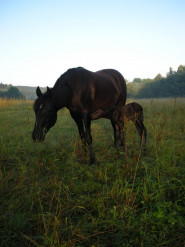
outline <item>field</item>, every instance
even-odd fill
[[[90,167],[88,153],[82,150],[76,126],[65,108],[58,113],[58,120],[56,124],[47,135],[45,141],[40,144],[32,142],[31,135],[35,119],[31,101],[14,101],[0,100],[0,246],[26,246],[95,247],[133,247],[141,246],[145,247],[164,246],[183,247],[185,243],[185,128],[185,99],[175,99],[141,100],[137,101],[144,107],[145,125],[148,131],[146,152],[140,152],[138,135],[132,123],[127,126],[127,150],[125,154],[120,146],[119,152],[115,150],[113,143],[113,132],[109,121],[104,119],[97,120],[92,122],[93,145],[98,163]]]

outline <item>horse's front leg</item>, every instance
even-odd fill
[[[124,122],[122,121],[120,122],[119,123],[119,129],[120,139],[121,145],[124,149],[125,152],[126,150],[126,143],[125,139],[126,141],[125,133]]]
[[[92,142],[91,129],[91,119],[89,115],[90,114],[85,113],[83,116],[84,123],[86,134],[86,139],[89,149],[90,160],[90,164],[94,164],[95,162],[95,157],[92,146]]]
[[[86,135],[84,129],[82,118],[82,117],[75,113],[71,111],[70,112],[71,116],[77,125],[80,137],[82,141],[82,145],[86,144]]]

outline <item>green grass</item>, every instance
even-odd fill
[[[113,246],[126,247],[141,246],[145,247],[158,246],[184,246],[185,226],[185,154],[184,150],[185,130],[185,120],[184,116],[185,102],[184,98],[183,99],[139,100],[144,109],[145,123],[148,132],[147,141],[147,149],[146,153],[140,153],[138,135],[131,123],[127,128],[127,154],[120,148],[119,153],[114,149],[112,128],[108,120],[101,119],[92,122],[93,147],[99,164],[90,166],[88,154],[82,150],[76,126],[66,109],[59,112],[57,122],[47,135],[45,142],[38,144],[32,143],[31,134],[34,123],[34,115],[30,102],[23,101],[18,104],[0,104],[0,185],[0,246],[29,246],[94,247]]]

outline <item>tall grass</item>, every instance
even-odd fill
[[[14,106],[18,104],[20,104],[20,100],[10,99],[5,98],[1,98],[0,101],[0,107],[6,107],[14,105],[12,106]]]
[[[127,136],[126,140],[127,150],[127,156],[122,149],[116,151],[113,146],[113,134],[109,120],[100,119],[92,123],[93,144],[98,162],[95,166],[89,166],[88,153],[83,151],[78,135],[77,128],[66,109],[59,112],[57,122],[47,135],[45,142],[40,144],[32,143],[31,134],[34,123],[34,114],[32,109],[31,102],[13,102],[5,104],[0,101],[0,230],[0,246],[60,246],[64,247],[95,246],[100,247],[107,246],[121,246],[125,247],[138,246],[184,246],[185,219],[184,214],[185,201],[184,184],[185,178],[184,171],[185,156],[184,149],[185,130],[184,111],[185,103],[184,99],[155,100],[138,100],[144,109],[145,125],[148,132],[146,153],[140,152],[138,135],[131,122],[127,127]]]

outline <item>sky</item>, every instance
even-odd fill
[[[33,86],[47,86],[52,87],[60,75],[70,68],[81,66],[91,71],[95,71],[107,68],[112,68],[120,71],[127,80],[131,81],[135,78],[153,78],[159,73],[164,77],[171,67],[176,71],[179,65],[185,65],[185,0],[66,0],[0,0],[0,83],[16,85]]]

